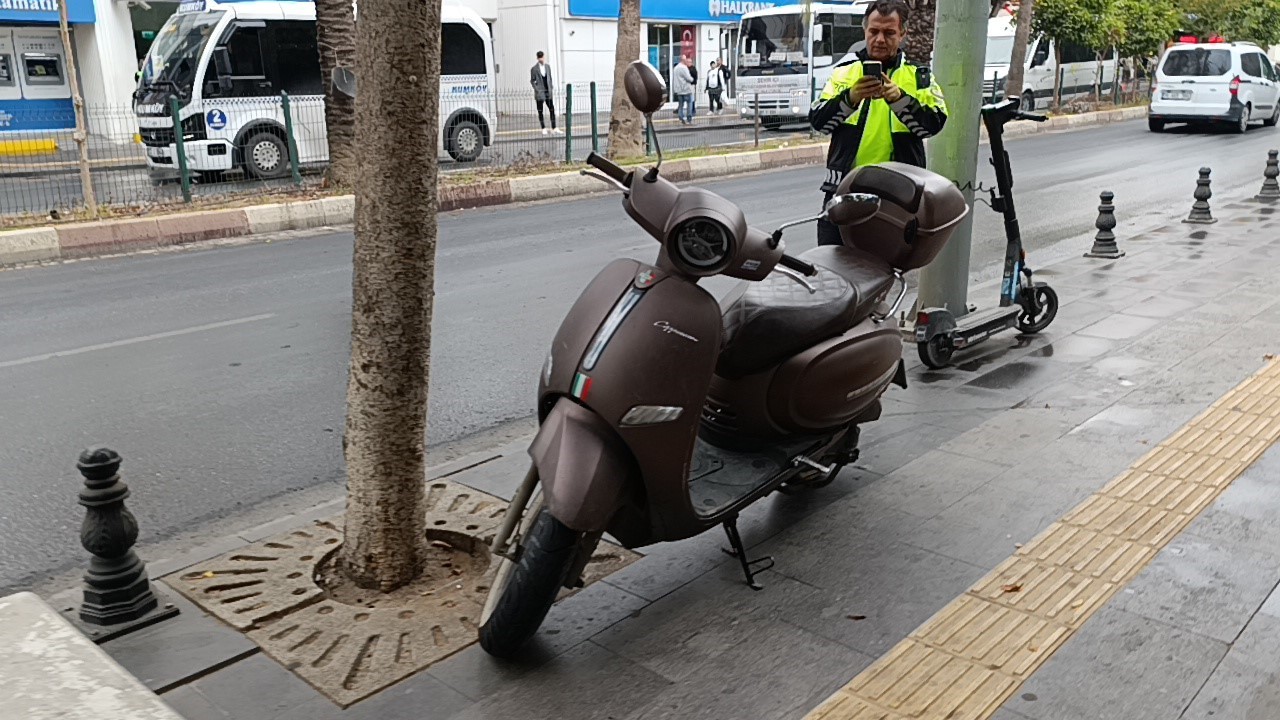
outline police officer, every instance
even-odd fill
[[[865,45],[851,60],[838,64],[811,110],[810,123],[815,130],[832,136],[827,157],[827,176],[822,186],[826,201],[830,199],[843,178],[856,167],[893,160],[921,167],[925,166],[924,139],[938,134],[946,123],[947,111],[941,88],[934,84],[928,66],[915,66],[906,62],[901,47],[910,10],[903,0],[875,0],[864,17]],[[818,226],[819,245],[838,245],[842,243],[838,227],[823,219]],[[877,77],[864,73],[864,63],[877,60],[883,70]]]

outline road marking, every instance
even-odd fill
[[[945,718],[984,720],[994,714],[1028,677],[1054,653],[1280,437],[1280,361],[1271,361],[1018,551],[806,716],[806,720],[941,720]]]
[[[156,340],[191,334],[274,318],[274,313],[258,315],[213,323],[181,329],[120,340],[23,358],[0,362],[0,369],[34,363],[42,361],[131,345]]]

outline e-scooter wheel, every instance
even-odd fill
[[[1047,285],[1042,283],[1037,283],[1032,287],[1023,289],[1024,298],[1022,314],[1018,318],[1017,327],[1024,334],[1032,334],[1037,333],[1046,328],[1055,318],[1059,305],[1059,301],[1055,291]]]
[[[951,335],[937,335],[927,341],[917,343],[920,360],[928,367],[932,369],[941,369],[949,366],[954,350]]]
[[[538,503],[530,512],[537,513],[522,540],[522,550],[516,563],[504,559],[490,594],[497,597],[479,630],[479,643],[486,652],[498,658],[512,658],[535,634],[555,600],[574,561],[582,535],[565,526]]]

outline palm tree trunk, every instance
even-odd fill
[[[326,175],[326,184],[332,187],[349,188],[354,186],[356,177],[355,129],[354,125],[355,103],[353,98],[336,90],[332,81],[333,70],[339,67],[354,69],[356,62],[356,31],[352,0],[316,0],[317,36],[320,64],[325,91],[325,116],[329,153],[329,164]]]
[[[384,0],[362,4],[356,44],[359,97],[355,107],[355,138],[360,151],[356,192],[352,332],[344,448],[348,487],[345,540],[341,553],[341,568],[357,585],[387,591],[411,581],[420,570],[425,527],[425,462],[424,451],[437,224],[437,154],[441,17],[441,0]]]
[[[909,3],[911,10],[907,24],[903,48],[908,62],[918,65],[927,65],[931,62],[934,47],[936,28],[936,10],[937,0],[915,0]]]
[[[632,106],[625,94],[623,79],[626,67],[640,57],[640,0],[621,0],[617,35],[607,153],[610,158],[629,158],[643,156],[643,119],[639,111]]]
[[[1034,10],[1034,0],[1022,0],[1018,8],[1014,44],[1011,52],[1010,67],[1006,81],[1005,98],[1020,98],[1023,90],[1027,54],[1030,38],[1030,33]],[[1027,111],[1035,108],[1022,108]]]

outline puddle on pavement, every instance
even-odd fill
[[[1208,236],[1208,232],[1202,230],[1194,232],[1189,235],[1190,238],[1198,240],[1205,240]]]
[[[1040,363],[1028,361],[1019,361],[1004,366],[990,372],[970,382],[967,386],[995,390],[1009,390],[1014,389],[1034,378],[1057,370]]]

